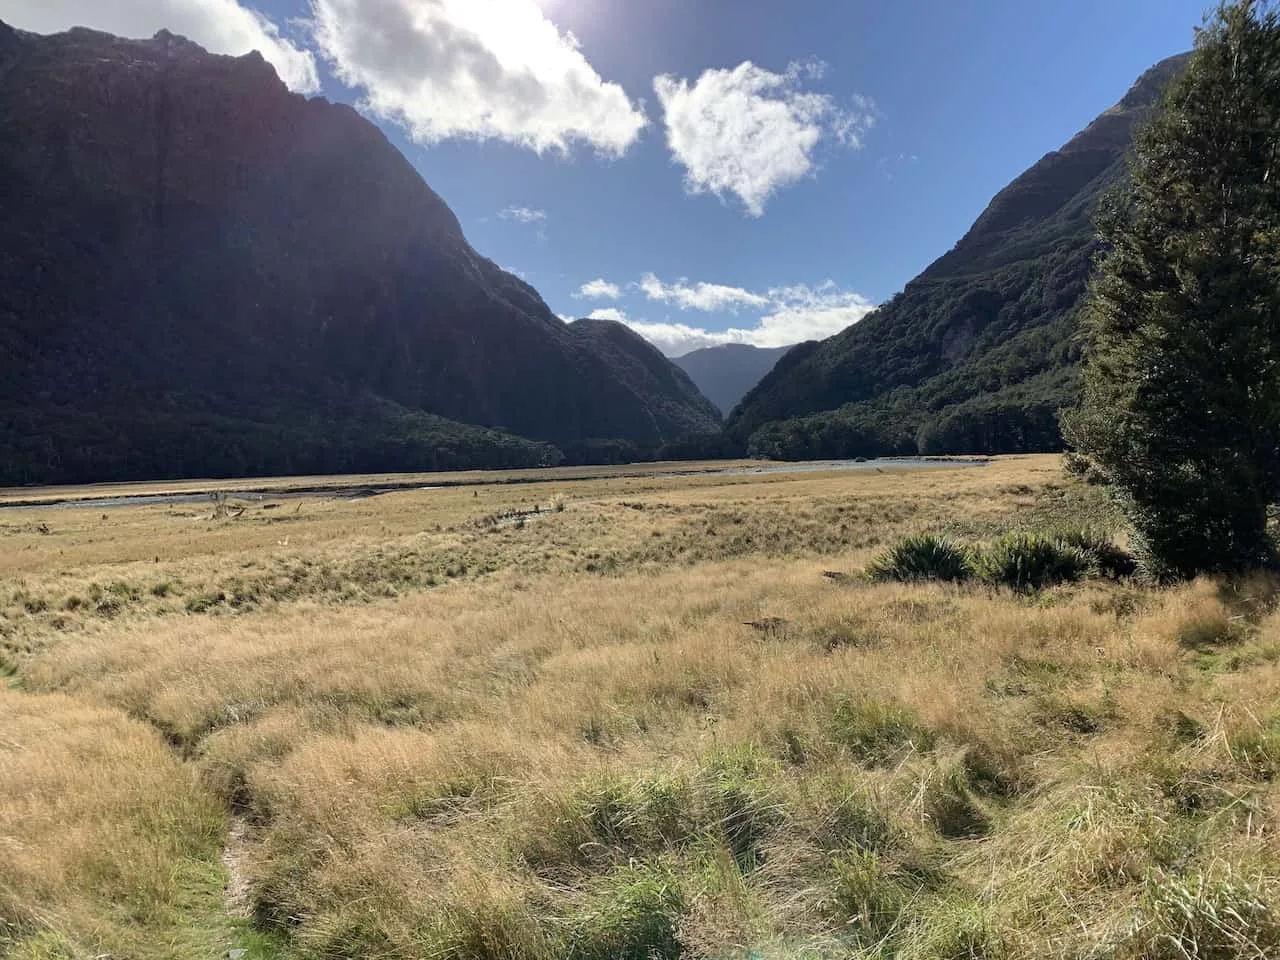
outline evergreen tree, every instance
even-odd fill
[[[1268,510],[1280,491],[1280,18],[1271,2],[1241,0],[1220,6],[1199,32],[1187,72],[1171,85],[1160,111],[1137,137],[1129,183],[1106,203],[1099,223],[1105,250],[1082,321],[1087,343],[1082,406],[1063,417],[1068,442],[1114,487],[1134,526],[1140,548],[1157,576],[1186,577],[1202,572],[1239,570],[1274,560],[1274,550],[1267,533]]]

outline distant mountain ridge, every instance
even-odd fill
[[[704,395],[725,415],[729,414],[741,400],[774,366],[791,347],[764,348],[743,344],[726,344],[697,350],[674,359],[674,363],[686,372]]]
[[[653,421],[653,432],[670,434],[672,426],[682,436],[718,431],[721,417],[718,410],[680,366],[667,358],[654,346],[629,327],[619,321],[590,318],[576,320],[568,325],[570,336],[593,354],[606,360],[613,380],[638,398],[645,398],[645,409]]]
[[[534,289],[470,248],[454,215],[380,131],[349,107],[291,94],[260,55],[223,58],[164,31],[149,40],[124,40],[80,28],[45,38],[0,25],[0,438],[0,483],[74,481],[170,476],[527,465],[551,461],[594,440],[620,440],[640,449],[719,428],[719,416],[674,367],[637,339],[598,336],[557,319]]]
[[[1075,315],[1087,286],[1096,245],[1093,216],[1102,193],[1125,174],[1125,158],[1136,125],[1158,100],[1169,81],[1184,68],[1189,54],[1165,60],[1142,76],[1124,98],[1056,152],[1048,154],[999,193],[958,244],[873,314],[826,341],[802,344],[786,355],[730,416],[726,428],[733,439],[758,454],[789,458],[870,455],[890,453],[1006,452],[1061,449],[1056,410],[1074,402],[1078,390]]]

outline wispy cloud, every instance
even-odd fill
[[[183,36],[215,53],[239,56],[257,50],[274,67],[282,80],[293,90],[304,93],[316,93],[320,87],[315,55],[284,37],[278,25],[269,18],[235,0],[133,0],[109,2],[102,0],[0,0],[0,18],[16,27],[40,33],[62,32],[74,26],[83,26],[130,38],[150,37],[163,28]]]
[[[378,117],[401,124],[417,142],[431,144],[452,138],[500,140],[540,152],[566,151],[575,143],[587,144],[606,156],[622,156],[636,140],[648,122],[641,106],[633,102],[620,85],[602,79],[571,32],[561,32],[534,0],[310,0],[316,42],[342,82],[365,92],[364,108]]]
[[[859,321],[875,309],[874,304],[859,294],[842,290],[831,280],[817,286],[801,285],[773,288],[762,298],[768,309],[754,325],[718,330],[682,323],[619,318],[669,356],[680,356],[698,348],[736,343],[765,347],[785,346],[809,340],[824,339]]]
[[[914,154],[900,153],[896,155],[887,155],[880,158],[878,165],[881,174],[887,181],[894,181],[900,171],[918,163],[919,157]]]
[[[588,319],[607,320],[630,324],[628,316],[624,310],[618,308],[609,307],[595,309],[588,315]]]
[[[514,220],[524,224],[541,223],[547,221],[547,215],[545,211],[522,206],[510,206],[498,212],[498,218],[506,220]]]
[[[676,305],[681,310],[696,310],[706,312],[736,311],[743,307],[764,307],[770,303],[768,298],[741,288],[704,282],[690,283],[684,277],[672,284],[666,284],[653,273],[646,273],[637,286],[649,300]]]
[[[856,150],[876,118],[871,100],[858,96],[844,108],[830,95],[804,91],[804,82],[821,78],[826,66],[818,61],[792,64],[785,73],[774,73],[747,61],[732,69],[706,70],[696,81],[665,75],[655,78],[654,87],[662,107],[668,146],[675,161],[685,168],[685,187],[692,194],[737,195],[750,216],[762,216],[769,199],[780,189],[807,176],[814,169],[814,150],[825,137]]]
[[[576,299],[605,299],[618,300],[622,295],[622,288],[618,285],[600,278],[583,284],[573,296]]]

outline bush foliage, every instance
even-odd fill
[[[1117,545],[1106,533],[1086,527],[1048,532],[1013,532],[975,550],[936,533],[924,533],[905,537],[889,547],[869,564],[865,574],[873,581],[918,582],[922,581],[961,582],[976,578],[995,586],[1003,586],[1019,591],[1033,591],[1061,583],[1096,577],[1118,580],[1134,576],[1138,566],[1132,555]]]
[[[1057,584],[1079,580],[1088,574],[1090,567],[1089,560],[1083,551],[1053,536],[1035,533],[1007,534],[979,553],[976,566],[979,577],[992,585],[1005,586],[1018,591],[1033,591]]]
[[[870,565],[868,573],[873,580],[906,582],[928,580],[959,582],[970,578],[972,571],[969,550],[945,537],[926,533],[904,538],[893,545]]]

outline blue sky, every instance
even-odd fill
[[[672,354],[727,340],[773,345],[834,332],[889,297],[958,239],[996,191],[1119,99],[1144,68],[1190,46],[1206,0],[916,0],[900,3],[827,0],[92,0],[0,0],[0,19],[45,33],[79,23],[136,37],[166,26],[219,52],[239,53],[258,46],[294,88],[363,106],[453,208],[476,249],[527,278],[563,317],[602,313],[624,318]]]

